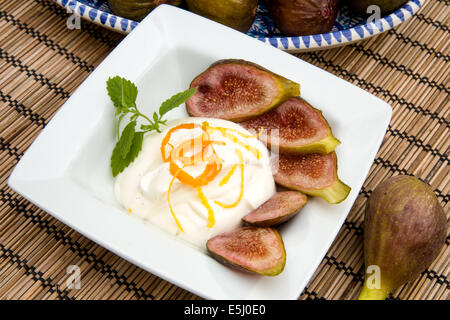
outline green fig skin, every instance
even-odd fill
[[[116,14],[120,16],[138,21],[142,20],[144,17],[160,4],[168,4],[177,6],[181,6],[183,0],[108,0],[109,5],[112,11]]]
[[[405,283],[414,279],[430,265],[438,255],[445,242],[447,230],[447,223],[444,211],[434,193],[428,185],[411,176],[399,175],[385,181],[375,188],[367,204],[364,223],[364,244],[365,266],[377,265],[380,269],[381,289],[369,289],[367,276],[359,300],[381,300],[386,298],[388,294]]]
[[[223,0],[219,1],[211,0],[186,0],[187,6],[190,11],[240,31],[243,32],[247,32],[253,23],[255,17],[258,4],[258,0]]]

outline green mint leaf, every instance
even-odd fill
[[[129,152],[127,156],[127,160],[130,163],[137,157],[142,148],[143,139],[144,135],[144,132],[136,132],[134,135],[132,144]]]
[[[111,159],[112,176],[115,177],[125,169],[138,155],[142,148],[144,133],[154,131],[161,132],[160,125],[166,125],[167,120],[162,119],[163,115],[187,101],[191,97],[196,93],[197,88],[190,89],[180,93],[176,94],[169,99],[162,103],[159,109],[159,113],[153,112],[153,121],[144,114],[140,113],[136,105],[136,101],[138,90],[136,86],[130,81],[118,76],[107,79],[107,91],[116,109],[115,115],[118,119],[116,130],[117,131],[118,141],[112,152]],[[149,124],[140,126],[141,131],[136,133],[136,120],[140,117],[146,120]],[[129,122],[125,127],[121,135],[119,131],[121,122],[127,114],[129,117]]]
[[[112,174],[114,178],[115,177],[126,168],[126,162],[122,157],[119,147],[119,144],[117,143],[113,150],[111,157],[110,165],[112,170]]]
[[[136,121],[132,121],[125,127],[123,131],[117,144],[121,155],[123,159],[125,159],[130,150],[133,140],[135,133],[135,131]]]
[[[180,93],[176,94],[167,100],[163,102],[159,109],[159,114],[161,117],[168,112],[173,109],[185,102],[196,93],[197,89],[198,88],[192,88]]]
[[[107,81],[107,91],[114,105],[118,110],[115,112],[128,112],[128,109],[136,106],[135,102],[137,97],[138,90],[136,86],[130,81],[123,78],[119,76],[115,76],[114,78],[109,78]]]
[[[112,173],[113,177],[115,177],[131,164],[138,155],[142,148],[144,132],[135,132],[132,141],[131,146],[128,153],[123,159],[120,151],[119,143],[117,143],[113,151],[111,158],[111,165]]]

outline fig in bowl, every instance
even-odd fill
[[[337,16],[338,10],[338,0],[266,0],[269,11],[277,26],[285,35],[292,36],[309,35],[325,33],[329,32],[332,28]]]
[[[178,6],[182,5],[182,0],[108,0],[109,5],[112,11],[116,14],[123,17],[139,21],[141,20],[156,7],[161,4],[166,4]]]

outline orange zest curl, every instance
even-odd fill
[[[168,131],[166,135],[163,139],[161,145],[161,153],[163,161],[165,162],[169,161],[169,159],[170,155],[166,157],[166,149],[167,145],[171,146],[173,150],[173,146],[174,145],[170,144],[170,140],[171,136],[175,131],[183,129],[191,130],[196,128],[200,128],[204,129],[202,125],[200,125],[193,123],[183,123],[172,128]]]
[[[170,193],[174,182],[177,178],[182,184],[188,185],[196,189],[198,197],[208,213],[208,227],[212,228],[215,223],[214,212],[201,188],[201,187],[209,184],[221,172],[223,160],[218,157],[213,147],[215,145],[225,145],[225,142],[221,141],[211,140],[209,134],[214,131],[220,132],[222,136],[253,154],[258,159],[262,156],[258,149],[240,141],[236,135],[246,138],[256,138],[259,136],[250,136],[236,130],[220,127],[212,127],[206,121],[201,124],[191,123],[182,123],[170,129],[163,139],[160,148],[162,158],[164,162],[169,162],[169,170],[173,177],[170,183],[167,195],[167,199],[170,211],[178,228],[183,232],[184,231],[174,212],[170,200]],[[233,204],[225,204],[215,201],[216,204],[225,208],[233,208],[240,202],[243,196],[244,182],[244,161],[242,152],[238,149],[234,149],[240,161],[239,162],[241,177],[240,193],[238,198]],[[175,145],[171,142],[172,134],[179,130],[193,130],[195,129],[201,129],[201,134],[194,138],[189,139]],[[195,177],[188,173],[185,168],[200,163],[205,167],[202,173]],[[226,184],[233,175],[238,164],[235,164],[224,178],[220,181],[219,186]]]

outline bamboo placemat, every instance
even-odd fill
[[[66,25],[68,13],[50,0],[2,0],[0,7],[0,299],[198,299],[198,297],[163,280],[133,265],[89,240],[14,193],[7,185],[7,179],[21,156],[63,103],[123,37],[82,20],[81,30],[69,30]],[[297,56],[365,89],[389,103],[393,108],[393,117],[383,143],[360,194],[339,234],[308,285],[298,299],[357,299],[362,284],[363,272],[362,224],[365,204],[373,189],[382,181],[390,176],[400,174],[413,174],[431,185],[449,218],[449,104],[449,32],[450,8],[448,0],[429,0],[416,16],[396,29],[359,43],[331,50],[301,54]],[[437,259],[421,276],[396,291],[390,299],[448,299],[450,291],[449,280],[450,237],[447,237],[446,244]],[[67,289],[66,282],[69,275],[65,270],[71,265],[79,265],[83,277],[80,290]]]

